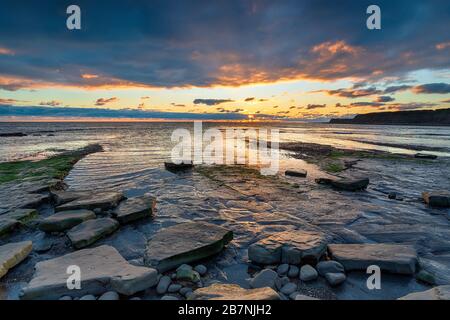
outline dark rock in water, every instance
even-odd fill
[[[193,164],[192,161],[189,161],[185,160],[178,164],[173,162],[166,162],[164,163],[165,167],[167,170],[172,172],[185,171],[193,168]]]
[[[441,285],[443,286],[438,286],[428,290],[420,292],[411,293],[403,297],[399,298],[399,300],[450,300],[450,285]]]
[[[0,133],[0,137],[20,137],[27,136],[27,134],[20,132],[14,132],[12,133]]]
[[[78,249],[83,248],[92,244],[98,240],[114,232],[119,228],[119,224],[117,221],[110,218],[102,218],[98,219],[88,220],[76,226],[69,231],[67,235],[71,242],[74,247]]]
[[[34,251],[38,253],[43,253],[48,251],[52,248],[53,244],[53,242],[51,239],[47,238],[43,238],[35,243],[33,246]]]
[[[33,194],[31,193],[26,196],[26,200],[22,203],[21,208],[25,209],[36,208],[37,208],[45,203],[49,202],[50,198],[51,197],[47,194]]]
[[[436,155],[428,154],[418,153],[414,155],[415,158],[422,159],[437,159],[437,156]]]
[[[5,245],[0,246],[0,280],[8,271],[8,270],[12,268],[21,262],[29,255],[32,250],[32,241],[25,241],[23,242],[13,243],[9,243]]]
[[[95,192],[93,193],[89,193],[89,195],[82,197],[59,206],[55,209],[57,212],[62,211],[84,209],[93,210],[99,208],[103,210],[107,210],[115,208],[124,197],[123,193],[119,192]]]
[[[286,176],[303,177],[303,178],[307,176],[307,171],[305,170],[286,170],[285,173]]]
[[[417,280],[427,284],[434,285],[436,284],[436,280],[433,274],[425,270],[422,270],[416,274],[416,278]]]
[[[397,197],[397,193],[393,192],[391,192],[388,194],[388,198],[391,199],[395,200]]]
[[[137,267],[130,264],[120,255],[116,249],[110,246],[103,245],[92,249],[85,249],[68,254],[54,259],[38,262],[35,266],[35,273],[33,278],[23,290],[21,299],[57,299],[65,295],[69,295],[75,297],[81,297],[87,294],[100,295],[108,291],[114,291],[124,295],[131,295],[137,292],[145,290],[153,286],[157,283],[157,271],[153,269],[144,267]],[[78,290],[70,290],[67,286],[67,270],[68,266],[78,266],[81,271],[81,288]]]
[[[223,284],[215,283],[207,287],[198,289],[194,291],[192,295],[189,296],[188,300],[280,300],[280,296],[273,289],[268,287],[255,289],[245,289],[237,285],[233,284]]]
[[[423,192],[422,195],[424,202],[429,205],[433,207],[439,207],[446,208],[450,207],[450,192],[448,191],[433,191],[431,192]]]
[[[266,265],[271,264],[285,263],[292,264],[300,264],[301,261],[306,262],[317,262],[326,250],[327,240],[323,233],[299,230],[276,233],[251,245],[248,250],[248,257],[253,262]]]
[[[76,210],[62,211],[48,217],[41,221],[39,225],[39,229],[45,232],[60,232],[65,230],[70,229],[83,222],[87,220],[94,219],[97,217],[93,211],[87,210],[81,209],[83,210]]]
[[[369,265],[377,265],[381,270],[393,273],[406,274],[411,275],[415,273],[417,263],[418,263],[417,253],[413,247],[409,245],[391,244],[328,244],[328,250],[333,259],[337,261],[343,265],[346,271],[357,270],[366,270]]]
[[[265,269],[255,275],[255,277],[250,280],[250,286],[253,288],[261,288],[268,287],[275,288],[276,282],[278,278],[278,274],[274,271],[270,269]]]
[[[339,190],[350,191],[354,191],[365,190],[369,184],[370,180],[368,178],[360,179],[344,179],[336,180],[325,178],[320,178],[315,180],[317,184],[321,184],[330,185],[334,188]]]
[[[148,195],[143,195],[145,196],[135,198],[131,198],[124,201],[120,203],[118,207],[116,207],[112,213],[113,217],[117,219],[121,224],[126,224],[142,218],[151,217],[154,215],[156,203],[156,199]]]
[[[144,257],[144,261],[147,266],[156,268],[160,273],[177,267],[183,264],[187,264],[210,256],[219,253],[233,238],[233,232],[220,226],[204,222],[186,222],[162,229],[148,242]]]

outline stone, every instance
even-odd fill
[[[248,250],[248,254],[249,258],[252,262],[266,265],[279,263],[298,264],[303,260],[308,260],[317,261],[322,256],[326,249],[327,243],[326,237],[322,233],[309,231],[299,231],[287,231],[274,234],[251,245]]]
[[[338,190],[349,191],[356,191],[365,190],[371,181],[367,178],[361,179],[341,179],[337,180],[325,178],[320,178],[315,180],[317,184],[322,184],[329,185]]]
[[[37,208],[46,203],[49,201],[50,197],[48,194],[27,194],[25,198],[23,203],[21,204],[20,208],[25,209],[30,209]]]
[[[321,276],[323,276],[327,273],[345,273],[345,269],[343,265],[340,263],[336,261],[321,261],[316,265],[317,270]]]
[[[330,285],[332,286],[336,286],[342,283],[346,280],[346,277],[344,273],[326,273],[325,276],[325,278]]]
[[[175,163],[170,161],[164,163],[166,170],[173,172],[185,171],[189,170],[193,168],[193,164],[192,161],[186,160],[185,160],[180,163]]]
[[[119,300],[119,294],[117,292],[113,291],[109,291],[107,292],[106,292],[99,297],[98,300],[111,300],[109,301],[115,300]]]
[[[51,190],[51,196],[56,206],[57,206],[76,200],[80,198],[85,198],[89,196],[91,196],[89,195],[95,192],[93,191],[67,191],[55,190]]]
[[[148,195],[145,195],[141,197],[131,198],[127,199],[122,202],[116,207],[112,213],[112,216],[119,221],[120,224],[125,224],[130,223],[137,220],[145,218],[150,218],[154,215],[155,211],[156,203],[156,199]]]
[[[283,277],[275,279],[275,287],[277,291],[281,290],[281,288],[285,285],[290,282],[290,279],[286,276]]]
[[[145,290],[155,285],[157,281],[157,270],[145,267],[137,267],[130,264],[123,258],[115,248],[105,245],[89,249],[85,249],[77,251],[52,259],[39,262],[35,265],[35,273],[32,279],[29,283],[23,290],[21,299],[39,299],[48,300],[57,299],[62,296],[70,294],[72,296],[81,297],[87,294],[100,295],[108,291],[114,291],[124,295],[132,295],[137,292]],[[67,268],[72,265],[80,266],[81,276],[81,289],[77,290],[69,290],[67,287]]]
[[[58,299],[62,301],[67,301],[72,300],[72,297],[70,296],[64,295],[66,296],[62,296],[61,298]]]
[[[427,284],[434,285],[436,285],[436,281],[435,276],[431,273],[425,270],[422,270],[416,274],[416,278],[417,280]]]
[[[82,296],[79,300],[89,300],[93,301],[91,300],[96,300],[96,297],[93,295],[84,295],[86,296]]]
[[[167,276],[163,276],[159,281],[157,287],[156,286],[156,291],[158,294],[162,294],[166,293],[171,283],[171,278]]]
[[[193,292],[192,288],[186,287],[182,287],[179,291],[180,294],[186,297],[191,291],[191,293]]]
[[[443,286],[438,286],[428,290],[420,292],[414,292],[400,298],[398,299],[401,300],[450,300],[450,285],[441,285]]]
[[[289,278],[294,278],[298,277],[299,273],[299,268],[297,266],[293,265],[292,264],[289,268],[288,275]]]
[[[39,224],[39,229],[45,232],[61,232],[70,229],[83,222],[92,219],[96,218],[95,212],[88,210],[82,209],[80,210],[75,210],[63,211],[50,216],[42,220]]]
[[[286,170],[285,173],[286,177],[287,176],[301,177],[305,178],[307,175],[307,171],[305,170]]]
[[[194,270],[198,272],[200,276],[204,276],[207,272],[207,267],[201,264],[196,266],[195,265]]]
[[[319,299],[312,297],[300,294],[296,295],[294,300],[304,300],[306,301],[311,300],[319,300]]]
[[[261,288],[266,287],[275,288],[276,279],[278,279],[278,274],[274,271],[270,269],[263,269],[263,270],[256,274],[255,277],[250,280],[250,286],[253,288]]]
[[[161,300],[180,300],[176,297],[171,295],[166,295],[162,297]]]
[[[424,202],[430,206],[433,207],[449,208],[450,206],[450,192],[448,191],[435,191],[431,192],[423,192],[422,195]]]
[[[193,270],[193,269],[190,265],[184,264],[177,268],[176,277],[177,280],[184,281],[199,282],[200,280],[200,276],[198,272]]]
[[[109,235],[115,231],[119,228],[119,224],[117,221],[110,218],[101,218],[99,219],[88,220],[76,226],[69,231],[67,235],[71,242],[74,248],[78,249],[86,247],[94,243],[100,239]]]
[[[24,241],[20,242],[10,243],[0,246],[0,279],[5,275],[6,275],[8,271],[21,262],[29,255],[32,250],[32,241]]]
[[[414,155],[415,158],[422,159],[429,159],[434,160],[432,159],[437,159],[437,155],[429,154],[418,153]]]
[[[20,222],[14,219],[6,219],[0,218],[0,236],[3,236],[11,232],[20,226]]]
[[[139,297],[133,297],[128,300],[138,301],[143,300]]]
[[[182,285],[178,284],[171,284],[168,288],[167,292],[168,291],[170,293],[174,293],[179,292],[179,291],[182,287]]]
[[[312,266],[308,265],[305,265],[301,267],[300,272],[300,280],[301,280],[305,282],[316,280],[318,278],[318,274],[316,270]]]
[[[211,256],[220,252],[233,238],[233,232],[220,226],[205,222],[186,222],[162,229],[148,242],[146,250],[144,254],[144,263],[148,266],[154,267],[160,272],[164,272],[177,267],[185,263],[191,263]]]
[[[297,290],[297,285],[294,283],[290,282],[286,284],[281,288],[280,292],[288,296]]]
[[[43,253],[48,251],[52,248],[53,244],[53,240],[45,237],[36,242],[33,246],[34,247],[34,251],[38,253]]]
[[[233,284],[223,284],[215,283],[207,287],[198,289],[193,292],[188,298],[188,300],[280,300],[280,296],[271,288],[266,287],[262,288],[252,289],[245,289],[237,285]]]
[[[361,270],[366,271],[368,266],[373,265],[379,266],[381,270],[393,273],[406,274],[411,275],[415,273],[417,263],[418,263],[417,253],[413,247],[409,245],[391,244],[331,244],[327,247],[332,258],[342,264],[346,271],[357,270]]]
[[[282,276],[286,275],[289,269],[289,264],[282,264],[277,267],[277,271],[278,275]]]
[[[107,210],[115,208],[124,197],[123,193],[117,192],[106,192],[93,192],[88,195],[66,203],[59,206],[55,209],[57,212],[62,211],[83,209],[92,210],[99,208],[103,210]]]
[[[0,215],[0,220],[4,218],[9,219],[16,220],[22,223],[25,223],[30,221],[38,216],[38,213],[36,209],[17,209],[4,214]]]

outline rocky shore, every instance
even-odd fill
[[[3,176],[8,168],[14,168],[13,176],[2,177],[0,188],[2,203],[0,214],[0,286],[9,290],[2,298],[79,300],[158,299],[164,300],[231,299],[258,300],[262,299],[281,300],[348,299],[368,298],[366,269],[374,264],[381,269],[383,289],[373,296],[378,299],[449,299],[450,263],[447,259],[450,252],[449,219],[450,194],[445,190],[434,190],[432,184],[424,184],[422,199],[408,189],[406,180],[399,181],[391,178],[397,168],[421,172],[429,166],[447,165],[433,160],[418,160],[413,157],[339,150],[331,147],[297,143],[281,146],[299,157],[317,163],[320,168],[328,168],[337,161],[343,170],[324,170],[323,176],[312,176],[302,167],[271,177],[260,175],[258,169],[241,166],[202,166],[166,164],[167,176],[186,185],[193,181],[200,191],[189,201],[211,204],[211,219],[197,219],[195,215],[163,224],[166,198],[150,193],[130,196],[124,192],[111,190],[70,190],[62,180],[73,165],[84,156],[102,149],[97,146],[61,155],[42,163],[0,164]],[[71,289],[67,284],[69,266],[79,266],[81,285],[79,289]],[[422,174],[433,182],[445,178]]]

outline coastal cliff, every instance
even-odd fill
[[[428,110],[408,111],[388,112],[372,113],[356,115],[353,119],[331,119],[329,123],[338,124],[365,124],[388,125],[412,125],[435,126],[450,126],[450,109],[441,109],[439,110]]]

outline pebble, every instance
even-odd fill
[[[193,292],[194,291],[190,288],[188,287],[184,287],[180,289],[179,292],[181,295],[186,296],[189,292]]]
[[[119,300],[119,294],[117,292],[113,291],[108,291],[100,296],[98,300]]]
[[[325,277],[328,283],[332,286],[336,286],[342,283],[346,280],[346,277],[344,273],[327,273],[326,272]]]
[[[318,278],[318,274],[317,272],[312,266],[308,265],[305,265],[301,267],[300,272],[300,280],[307,282],[308,281],[312,281],[317,279]]]
[[[275,282],[278,277],[278,274],[274,271],[270,269],[265,269],[260,272],[253,278],[250,281],[250,286],[253,288],[261,288],[266,287],[275,288]]]
[[[91,295],[84,295],[86,296],[82,296],[79,300],[96,300],[95,296]]]
[[[158,294],[163,294],[167,292],[169,285],[170,287],[171,281],[170,277],[166,276],[163,276],[159,281],[159,282],[157,286],[156,290]]]
[[[277,271],[278,275],[283,276],[287,274],[285,273],[287,273],[289,269],[289,265],[287,264],[282,264],[278,266]]]
[[[141,300],[141,298],[137,297],[133,297],[128,300]]]
[[[179,291],[182,287],[182,285],[178,284],[171,284],[168,288],[167,292],[168,291],[170,293],[175,293]]]
[[[297,285],[295,283],[291,283],[291,282],[286,284],[281,288],[280,292],[288,296],[293,293],[297,290]]]
[[[317,269],[318,271],[321,276],[325,276],[326,273],[345,273],[345,269],[343,265],[340,263],[336,261],[322,261],[317,264]]]
[[[70,296],[63,296],[58,299],[60,300],[72,300],[72,297]]]
[[[288,275],[288,277],[293,278],[294,278],[298,277],[299,273],[299,268],[297,266],[293,265],[292,264],[289,268]]]
[[[160,299],[163,300],[179,300],[177,297],[169,295],[165,295]]]
[[[207,267],[201,264],[194,267],[195,272],[196,271],[202,276],[206,274],[207,272]]]

